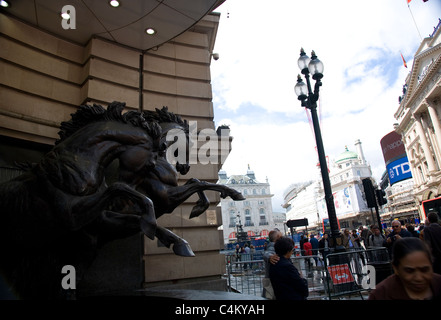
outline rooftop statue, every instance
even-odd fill
[[[142,232],[150,239],[158,238],[167,247],[173,246],[175,254],[186,256],[195,256],[188,243],[167,229],[157,225],[156,219],[166,213],[170,213],[192,195],[198,193],[199,199],[191,214],[190,218],[200,215],[208,208],[209,202],[203,190],[218,191],[223,198],[230,196],[233,200],[245,200],[240,193],[225,186],[191,179],[184,185],[178,186],[178,173],[186,175],[190,167],[188,163],[177,163],[173,165],[167,161],[166,150],[174,143],[165,139],[169,130],[179,128],[186,133],[188,144],[188,124],[178,116],[168,111],[166,107],[147,112],[130,111],[123,113],[125,103],[113,102],[106,109],[99,105],[81,105],[70,120],[61,124],[58,140],[53,148],[39,163],[31,165],[26,172],[14,179],[0,184],[0,275],[21,299],[37,298],[62,299],[65,294],[61,286],[63,265],[75,266],[78,281],[93,261],[100,247],[108,242]],[[117,181],[112,182],[106,181],[106,169],[118,159]]]

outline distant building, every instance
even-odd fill
[[[248,167],[246,175],[235,175],[227,176],[226,172],[222,170],[219,173],[219,179],[217,183],[225,185],[242,193],[247,200],[241,201],[233,201],[231,198],[221,199],[221,205],[224,241],[225,244],[236,241],[237,233],[239,224],[241,224],[244,232],[250,237],[267,236],[269,232],[276,226],[272,209],[272,199],[273,195],[270,191],[270,185],[267,181],[263,183],[256,180],[254,172]],[[277,213],[277,224],[279,228],[284,225],[279,222],[282,218]]]
[[[339,155],[329,166],[331,187],[333,192],[334,202],[337,217],[341,228],[355,228],[361,225],[368,225],[374,223],[371,211],[367,206],[363,188],[362,179],[372,177],[371,169],[364,156],[360,140],[355,141],[356,152],[351,151],[346,147],[344,152]],[[293,185],[286,193],[285,197],[286,219],[291,220],[307,218],[309,223],[308,230],[318,230],[323,231],[323,223],[328,217],[322,181],[320,171],[317,171],[317,180],[300,185]]]
[[[283,206],[286,210],[286,220],[304,219],[304,218],[308,219],[309,224],[308,228],[317,228],[321,222],[321,219],[318,214],[318,199],[324,195],[319,194],[319,185],[318,180],[315,181],[310,181],[303,183],[293,184],[287,191],[285,195],[285,202]]]

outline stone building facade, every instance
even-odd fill
[[[414,57],[412,68],[406,79],[403,88],[403,94],[399,99],[399,106],[394,116],[398,122],[395,125],[395,131],[401,135],[408,157],[414,183],[413,192],[420,216],[424,221],[425,217],[422,207],[423,201],[441,197],[441,95],[441,20],[432,35],[423,40]]]
[[[242,225],[243,231],[247,233],[249,237],[257,237],[262,236],[266,237],[270,231],[276,227],[273,217],[272,200],[273,195],[270,191],[270,185],[268,181],[264,182],[257,181],[254,172],[248,168],[246,175],[235,175],[227,176],[226,172],[222,170],[219,173],[219,177],[218,184],[225,185],[242,193],[247,200],[236,202],[229,198],[221,199],[221,205],[223,224],[223,232],[224,244],[237,241],[237,228],[240,223]],[[277,225],[280,227],[280,223]]]

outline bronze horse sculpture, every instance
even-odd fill
[[[189,127],[187,122],[182,120],[180,117],[170,112],[165,107],[160,110],[152,111],[146,111],[142,114],[146,119],[158,123],[162,129],[162,134],[160,139],[160,143],[162,147],[157,159],[155,167],[146,174],[139,182],[137,189],[148,196],[154,203],[156,217],[158,218],[165,213],[170,213],[192,195],[198,193],[199,199],[188,217],[191,219],[200,215],[209,207],[209,202],[203,190],[211,190],[219,192],[222,198],[230,197],[234,200],[239,201],[245,199],[240,192],[222,185],[210,183],[193,178],[189,179],[184,185],[178,186],[178,173],[186,175],[190,169],[188,151],[192,141],[189,141]],[[170,145],[175,142],[171,139],[167,139],[167,136],[171,130],[182,130],[186,137],[186,155],[187,163],[181,164],[178,161],[174,167],[167,159],[166,152]],[[170,247],[173,243],[173,250],[177,255],[186,256],[195,256],[187,242],[165,228],[158,226],[156,236],[166,247]]]
[[[172,211],[194,193],[198,193],[204,204],[195,209],[196,215],[201,214],[207,206],[203,190],[212,190],[220,192],[222,197],[230,196],[238,201],[244,199],[240,193],[224,186],[191,180],[183,186],[178,186],[178,170],[183,175],[189,171],[188,164],[170,165],[164,155],[170,144],[164,143],[167,127],[177,126],[186,131],[186,122],[164,108],[148,115],[135,111],[123,113],[124,103],[113,102],[105,109],[98,105],[82,105],[70,120],[61,124],[60,137],[53,149],[38,163],[21,175],[0,185],[0,248],[2,256],[0,263],[0,275],[8,284],[19,298],[43,298],[56,299],[63,298],[65,294],[61,288],[61,268],[66,265],[74,265],[79,279],[94,259],[100,246],[110,241],[142,232],[150,239],[156,237],[168,247],[173,244],[174,253],[186,256],[194,255],[187,242],[166,229],[156,225],[156,218]],[[106,180],[106,170],[113,161],[118,161],[118,181],[108,184]]]

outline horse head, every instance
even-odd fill
[[[54,185],[74,195],[83,195],[92,194],[98,190],[104,182],[104,176],[105,170],[112,161],[119,158],[120,162],[120,169],[130,168],[131,171],[147,170],[155,166],[159,147],[159,140],[161,136],[161,127],[156,123],[150,123],[145,120],[140,112],[132,111],[122,113],[126,103],[113,102],[106,109],[99,105],[81,105],[76,113],[72,114],[71,120],[61,123],[59,137],[55,146],[41,162],[41,168],[46,172],[48,177]]]
[[[189,126],[187,121],[182,119],[180,116],[169,111],[165,106],[161,109],[156,108],[156,111],[144,111],[143,114],[147,121],[153,121],[158,123],[161,128],[162,132],[160,140],[160,149],[159,156],[168,163],[175,166],[173,170],[183,175],[187,174],[190,168],[189,162],[191,157],[189,155],[192,142],[189,137]]]

